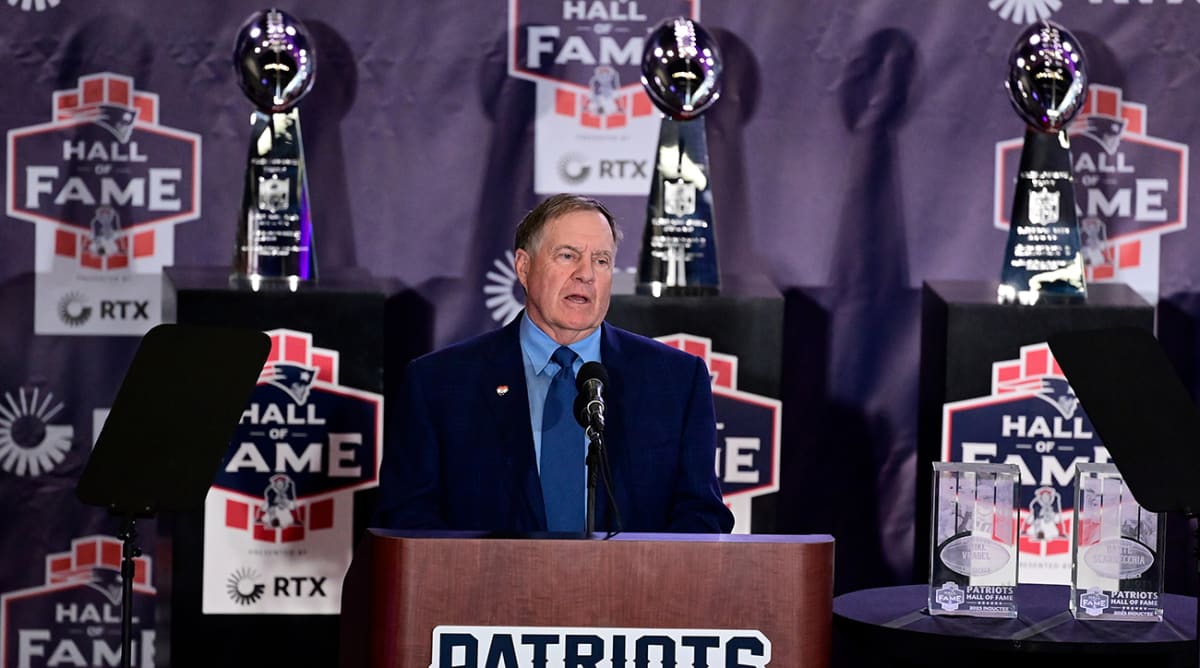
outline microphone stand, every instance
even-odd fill
[[[586,432],[589,442],[588,452],[586,458],[587,473],[586,498],[585,536],[590,537],[595,531],[595,510],[596,490],[598,474],[601,467],[603,444],[603,423],[592,414]]]
[[[587,476],[586,483],[585,536],[590,538],[595,531],[596,488],[598,479],[603,478],[611,500],[611,483],[607,470],[607,456],[604,448],[605,404],[602,396],[608,373],[598,362],[586,362],[580,370],[576,379],[578,394],[575,401],[574,412],[577,422],[585,428],[589,444],[586,459]]]

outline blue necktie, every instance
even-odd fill
[[[583,431],[572,414],[572,407],[577,393],[573,365],[578,355],[563,345],[555,351],[551,359],[560,367],[551,382],[544,406],[541,440],[541,458],[540,475],[549,531],[578,532],[584,529],[583,496],[585,475],[584,468]]]

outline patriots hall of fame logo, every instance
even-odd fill
[[[1046,343],[1021,347],[1019,359],[993,363],[990,396],[947,403],[943,408],[942,461],[1016,464],[1020,471],[1019,573],[1021,582],[1064,584],[1069,583],[1075,467],[1083,463],[1107,463],[1111,456],[1097,437],[1091,423]]]
[[[0,593],[0,668],[26,668],[57,666],[99,667],[120,665],[122,584],[121,576],[122,544],[118,539],[103,535],[90,535],[72,540],[69,551],[45,555],[45,580],[35,587]],[[133,666],[147,668],[155,666],[155,642],[154,596],[150,556],[135,556],[132,607],[133,643],[131,655]]]
[[[36,224],[36,266],[35,331],[41,334],[142,334],[161,319],[161,268],[173,262],[174,225],[200,217],[201,136],[159,123],[159,95],[137,89],[133,78],[108,71],[80,77],[75,87],[52,92],[49,121],[8,130],[6,148],[6,215]],[[69,293],[97,303],[95,318],[60,317],[60,304]]]
[[[535,155],[534,190],[542,195],[561,192],[644,196],[648,191],[661,117],[640,85],[640,68],[646,37],[662,20],[683,15],[699,21],[699,0],[509,0],[508,53],[508,75],[536,82]]]
[[[273,347],[207,498],[205,515],[203,609],[206,614],[336,614],[339,608],[341,579],[351,560],[354,491],[377,486],[382,449],[382,395],[339,384],[339,352],[314,346],[310,333],[281,329],[268,332]]]
[[[1092,83],[1084,107],[1069,128],[1081,246],[1089,282],[1126,282],[1153,304],[1158,298],[1160,241],[1163,236],[1187,227],[1188,145],[1148,135],[1148,111],[1146,105],[1124,100],[1121,88]],[[994,226],[1008,230],[1011,201],[1023,140],[1017,137],[996,143]],[[1058,203],[1031,192],[1030,215],[1032,223],[1058,219]]]

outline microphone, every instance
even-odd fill
[[[609,379],[606,368],[598,362],[587,362],[581,368],[576,378],[578,393],[574,403],[574,413],[579,424],[585,428],[589,442],[587,461],[587,493],[585,523],[585,530],[588,536],[595,530],[595,502],[597,479],[601,479],[607,493],[608,505],[612,513],[612,520],[619,532],[621,528],[621,518],[612,487],[612,474],[608,462],[607,449],[604,445],[605,410],[604,391]],[[611,529],[606,537],[611,537],[614,533]]]
[[[604,431],[605,405],[603,394],[605,386],[608,382],[608,375],[604,366],[598,362],[587,362],[581,368],[576,378],[578,394],[574,406],[574,410],[577,421],[584,428],[600,432]]]

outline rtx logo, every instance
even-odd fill
[[[620,159],[618,160],[600,160],[599,175],[600,178],[616,178],[620,179],[629,178],[649,178],[647,167],[648,161],[642,160],[631,160]]]
[[[129,321],[150,320],[149,307],[151,301],[135,299],[101,299],[99,303],[99,320]],[[58,301],[57,312],[62,322],[71,327],[77,327],[86,323],[95,313],[87,296],[78,291],[69,291]]]
[[[234,571],[226,581],[226,591],[230,599],[240,606],[251,606],[261,600],[268,591],[262,574],[253,568],[243,567]],[[328,597],[325,588],[327,577],[321,576],[274,576],[271,596],[278,598],[299,598]]]
[[[323,576],[319,577],[307,576],[294,576],[290,577],[276,576],[274,580],[274,597],[301,598],[323,597],[327,596],[324,588],[327,578]]]
[[[100,318],[112,320],[149,320],[149,300],[100,300]]]
[[[69,291],[60,298],[57,307],[57,312],[62,322],[69,327],[77,327],[82,325],[90,319],[93,309],[84,295],[76,291]]]
[[[573,184],[581,184],[593,177],[604,180],[641,179],[649,179],[649,161],[634,159],[598,159],[594,161],[578,153],[567,153],[558,161],[558,174],[566,182]]]
[[[226,582],[226,590],[230,599],[240,606],[247,606],[258,602],[264,594],[265,586],[261,582],[261,575],[253,569],[244,567],[236,570],[229,576]]]
[[[573,184],[578,184],[587,180],[591,171],[591,167],[587,163],[587,158],[576,153],[568,153],[561,158],[558,164],[559,175],[566,181]]]

